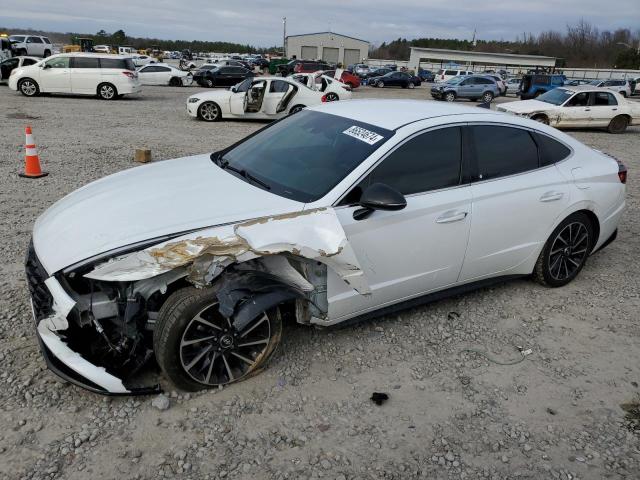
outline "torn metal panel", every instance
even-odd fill
[[[356,257],[333,208],[322,208],[300,212],[260,218],[233,225],[227,225],[194,232],[178,238],[134,253],[119,257],[98,266],[84,277],[106,281],[136,281],[154,277],[179,267],[189,265],[189,280],[197,284],[205,284],[211,281],[227,266],[234,263],[240,263],[256,258],[275,254],[288,253],[321,262],[333,269],[341,278],[361,294],[369,294],[370,290]]]

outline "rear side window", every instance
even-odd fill
[[[615,98],[612,94],[605,92],[595,92],[593,96],[593,105],[598,106],[617,105],[617,102]]]
[[[519,173],[538,168],[538,154],[537,147],[528,131],[516,128],[499,126],[483,126],[470,126],[477,164],[474,180],[484,180],[502,177]]]
[[[49,44],[51,44],[51,41],[46,37],[42,37],[42,38],[44,42],[44,43]]]
[[[539,162],[541,167],[547,166],[563,160],[571,154],[571,151],[568,147],[546,135],[539,133],[535,133],[535,140],[538,145],[539,157]]]
[[[285,81],[281,80],[272,80],[270,85],[269,92],[276,93],[278,93],[287,92],[287,91],[289,87],[289,83]]]
[[[90,68],[99,68],[99,58],[83,57],[72,57],[71,68],[85,69]]]
[[[31,59],[27,58],[26,57],[23,61],[23,66],[27,66],[32,65],[38,62],[38,60]]]
[[[459,73],[457,71],[451,70],[446,70],[445,73],[445,75],[450,75],[455,76]]]
[[[410,140],[391,153],[371,174],[371,183],[381,182],[393,187],[405,195],[439,189],[458,185],[460,180],[461,156],[461,131],[459,127],[451,127],[424,133]]]
[[[40,44],[45,43],[38,37],[29,37],[27,41],[27,43],[36,43]]]
[[[109,58],[100,58],[100,64],[101,68],[122,69],[130,70],[135,72],[135,66],[132,59],[128,58],[127,59]]]
[[[495,83],[493,80],[486,78],[479,77],[476,81],[476,84],[480,84],[491,85]]]

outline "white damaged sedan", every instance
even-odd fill
[[[279,346],[285,318],[307,325],[329,326],[351,319],[362,319],[516,277],[529,276],[549,287],[565,286],[579,274],[589,256],[614,240],[625,205],[626,169],[619,162],[542,123],[481,109],[424,101],[366,100],[330,103],[308,109],[270,125],[224,150],[129,169],[96,181],[59,200],[36,221],[25,265],[40,346],[49,367],[68,381],[102,394],[133,394],[157,392],[160,386],[143,386],[138,375],[154,357],[167,378],[178,388],[189,390],[216,387],[247,378],[261,370]]]
[[[605,128],[611,133],[623,133],[629,125],[636,125],[640,123],[640,103],[629,101],[619,94],[605,88],[600,88],[587,85],[580,86],[566,86],[553,89],[532,100],[515,101],[499,105],[495,110],[528,118],[559,128]]]
[[[187,111],[190,116],[206,121],[217,121],[224,118],[243,119],[269,119],[274,120],[299,111],[306,107],[318,105],[324,102],[330,101],[324,93],[306,86],[290,78],[270,77],[248,78],[228,90],[202,91],[187,98]]]

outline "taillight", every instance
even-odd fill
[[[627,178],[627,169],[625,165],[620,161],[618,159],[618,165],[619,167],[618,174],[620,181],[622,184],[626,184]]]
[[[322,102],[327,102],[327,99],[326,94],[322,96],[321,99]]]
[[[133,72],[129,71],[123,71],[122,73],[126,76],[131,79],[133,79],[137,77],[137,74]]]

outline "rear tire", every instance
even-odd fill
[[[113,100],[118,98],[118,93],[116,88],[113,84],[107,83],[103,83],[98,85],[97,92],[98,97],[104,100]]]
[[[493,101],[494,97],[493,93],[491,92],[486,92],[482,95],[482,99],[483,103],[490,103]]]
[[[586,214],[579,212],[569,216],[556,227],[543,248],[534,267],[533,276],[538,283],[553,288],[564,286],[573,280],[583,268],[596,240],[593,224]]]
[[[216,295],[212,288],[199,289],[187,287],[173,293],[162,306],[158,314],[157,324],[153,336],[153,343],[156,360],[164,373],[178,388],[191,391],[217,387],[246,379],[260,372],[276,350],[282,335],[282,321],[278,310],[274,309],[260,314],[242,332],[237,332],[218,311]]]
[[[618,115],[611,120],[607,128],[608,132],[614,134],[620,134],[625,132],[627,128],[629,121],[627,117],[623,115]]]
[[[24,96],[31,97],[37,96],[40,93],[38,84],[30,78],[24,78],[19,81],[18,85],[18,89]]]

